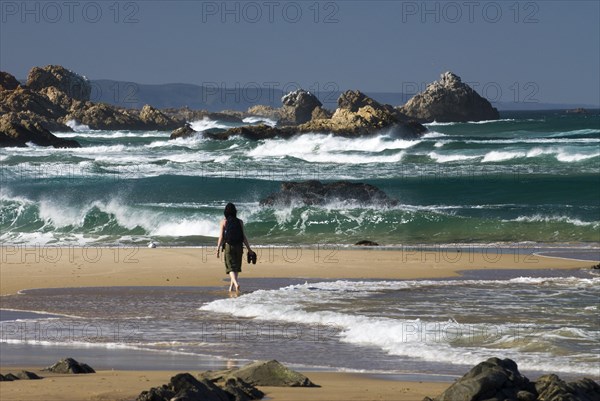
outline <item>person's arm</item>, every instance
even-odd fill
[[[220,252],[224,238],[225,220],[222,220],[220,224],[219,236],[217,244],[217,258],[219,258],[220,254]]]
[[[243,242],[246,247],[249,253],[251,250],[247,237],[246,238],[243,222],[244,221],[240,220],[240,224],[242,228],[243,238]]]

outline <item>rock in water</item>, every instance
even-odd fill
[[[362,240],[355,243],[355,246],[378,246],[380,245],[376,242],[369,240]]]
[[[287,122],[294,124],[302,124],[311,120],[313,110],[323,105],[318,99],[318,98],[309,92],[302,89],[295,90],[282,97],[283,109],[283,118],[287,120]]]
[[[66,94],[73,99],[84,101],[89,101],[91,93],[91,85],[87,78],[73,72],[59,65],[49,65],[45,67],[33,67],[29,74],[26,85],[33,90],[39,91],[45,88],[54,87]]]
[[[173,131],[172,132],[169,139],[186,138],[192,136],[193,136],[198,132],[193,129],[189,123],[187,123],[183,126],[178,128]]]
[[[482,97],[468,85],[462,82],[461,78],[451,72],[447,72],[441,75],[441,79],[428,85],[425,91],[419,93],[412,98],[403,106],[399,107],[400,111],[407,116],[422,122],[458,122],[492,120],[499,119],[498,110],[492,106],[488,100]]]
[[[289,205],[295,202],[299,202],[306,205],[321,205],[335,201],[351,201],[366,204],[391,205],[397,204],[397,201],[388,197],[386,193],[373,185],[361,183],[355,183],[344,181],[329,183],[323,183],[313,180],[298,182],[282,182],[280,192],[268,196],[260,201],[260,204],[269,206],[276,205]]]
[[[21,119],[21,114],[11,112],[0,116],[0,147],[25,147],[30,142],[40,146],[52,146],[56,148],[75,148],[80,147],[79,143],[74,140],[59,138],[54,135],[33,117],[30,120],[28,115],[25,119]]]
[[[88,365],[83,363],[80,363],[75,360],[71,358],[66,358],[59,361],[53,365],[44,369],[44,370],[56,373],[67,374],[82,374],[95,373],[95,370]]]

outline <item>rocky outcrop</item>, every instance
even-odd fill
[[[426,90],[414,96],[403,106],[399,107],[400,112],[410,118],[423,122],[460,122],[490,120],[499,119],[499,114],[496,108],[492,107],[489,101],[482,97],[468,85],[462,82],[460,77],[450,72],[442,74],[440,80],[432,83],[427,86]]]
[[[169,130],[174,129],[180,125],[180,123],[170,118],[160,111],[149,105],[145,105],[140,112],[139,116],[142,122],[152,129]]]
[[[233,379],[255,386],[299,387],[318,387],[309,378],[298,372],[291,370],[274,359],[269,361],[259,361],[248,364],[238,369],[231,369],[219,371],[208,371],[200,375],[201,379],[205,379],[214,382],[228,382]]]
[[[185,138],[196,135],[198,132],[193,129],[190,124],[187,123],[183,126],[178,128],[173,131],[172,132],[169,139]]]
[[[79,143],[74,140],[59,138],[54,135],[34,116],[29,115],[25,113],[19,113],[9,112],[0,116],[0,147],[25,147],[30,142],[40,146],[51,146],[57,148],[71,148],[80,147]],[[65,131],[71,130],[67,128]]]
[[[95,373],[95,370],[85,363],[81,363],[71,358],[66,358],[57,362],[53,365],[42,370],[53,372],[55,373],[68,374],[84,374]]]
[[[256,116],[268,118],[272,120],[278,121],[283,118],[283,114],[281,109],[263,105],[256,105],[251,107],[247,109],[247,114],[251,116]]]
[[[490,358],[474,367],[466,374],[437,397],[433,398],[426,397],[424,401],[521,401],[600,401],[600,385],[592,380],[584,379],[570,383],[566,383],[554,375],[541,376],[535,384],[520,373],[516,363],[509,359]]]
[[[315,108],[323,106],[322,105],[318,98],[309,92],[302,89],[298,89],[283,96],[281,100],[283,104],[282,111],[282,115],[286,122],[292,124],[297,124],[295,125],[306,123],[312,119],[312,113]]]
[[[91,129],[110,130],[171,130],[177,128],[181,123],[172,119],[160,111],[153,108],[147,105],[140,111],[129,109],[118,108],[104,103],[97,103],[87,102],[83,105],[74,105],[66,116],[62,118],[63,123],[70,120],[76,120],[78,123],[88,125]]]
[[[53,87],[64,93],[72,99],[86,101],[90,99],[91,89],[91,85],[87,79],[59,65],[49,65],[45,67],[34,67],[29,73],[26,86],[32,90],[39,91],[46,88]]]
[[[288,138],[297,134],[314,132],[331,133],[337,136],[350,137],[362,136],[375,134],[384,130],[389,133],[406,138],[413,138],[418,137],[427,131],[425,127],[413,120],[408,119],[396,109],[389,105],[383,105],[370,98],[359,91],[347,91],[342,94],[338,100],[338,107],[332,115],[327,111],[318,106],[312,109],[311,113],[312,119],[304,124],[296,125],[279,125],[275,127],[269,127],[261,125],[233,128],[210,138],[215,139],[228,139],[236,134],[251,139]]]
[[[196,401],[247,401],[260,399],[264,397],[264,393],[250,385],[239,380],[228,380],[222,388],[207,380],[198,380],[188,373],[181,373],[172,377],[169,383],[160,387],[156,387],[141,393],[136,399],[136,401],[171,401],[175,400]]]
[[[261,200],[260,204],[264,206],[281,205],[288,205],[297,202],[307,205],[321,205],[335,201],[342,201],[357,202],[363,204],[394,205],[397,201],[388,197],[386,193],[371,184],[355,183],[344,181],[329,183],[321,183],[320,181],[310,180],[311,181],[293,182],[282,182],[280,192],[272,194]]]
[[[6,72],[0,71],[0,91],[7,90],[13,90],[17,88],[20,84],[18,80],[12,75],[11,74]]]

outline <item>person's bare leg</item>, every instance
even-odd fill
[[[237,280],[238,273],[233,271],[229,273],[231,282],[230,283],[230,287],[229,291],[232,291],[234,286],[237,293],[238,290],[239,292],[239,284]]]

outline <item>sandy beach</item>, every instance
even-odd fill
[[[213,248],[39,248],[1,247],[0,294],[6,295],[30,288],[48,288],[110,286],[228,286],[221,260],[216,258]],[[260,260],[256,265],[248,266],[244,264],[241,279],[242,288],[244,278],[289,278],[408,279],[458,276],[462,270],[493,269],[574,269],[589,268],[594,262],[559,259],[539,256],[528,253],[516,254],[502,248],[490,248],[481,253],[449,248],[436,251],[406,249],[408,250],[277,248],[256,248]],[[0,399],[5,400],[27,400],[43,398],[47,400],[122,400],[133,399],[142,391],[167,382],[175,371],[100,371],[96,374],[71,376],[40,374],[47,377],[40,381],[4,382],[0,384]],[[448,383],[430,382],[406,382],[374,378],[370,375],[330,372],[303,372],[322,388],[262,388],[271,400],[422,400],[425,395],[435,396],[448,387]],[[0,373],[17,372],[21,367],[1,366]],[[48,365],[41,365],[25,368],[35,372]]]

